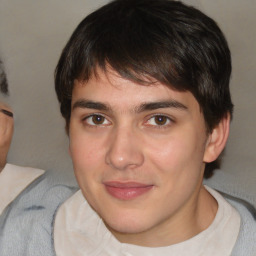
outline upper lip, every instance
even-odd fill
[[[104,182],[104,185],[112,187],[121,188],[139,188],[153,186],[152,184],[147,184],[138,182],[130,181],[126,182],[116,181],[106,181],[108,182]]]

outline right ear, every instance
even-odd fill
[[[214,128],[212,132],[209,136],[206,147],[204,157],[204,161],[205,163],[209,163],[215,161],[224,149],[229,135],[230,121],[230,115],[229,113],[224,117],[222,118],[218,125]]]

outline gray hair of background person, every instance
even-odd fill
[[[6,74],[4,68],[4,66],[1,60],[0,61],[0,92],[6,94],[8,94],[8,84]]]

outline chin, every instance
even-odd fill
[[[147,223],[144,216],[128,215],[123,214],[121,217],[119,217],[115,216],[113,219],[113,217],[110,219],[105,219],[105,221],[104,221],[107,227],[111,232],[114,231],[119,233],[134,234],[143,232],[149,229],[150,229],[150,225],[148,224]]]

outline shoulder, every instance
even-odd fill
[[[256,205],[256,199],[255,186],[253,185],[255,180],[255,177],[251,176],[245,177],[245,178],[242,183],[241,178],[229,172],[221,170],[216,170],[214,174],[211,178],[204,180],[204,184],[208,185],[208,186],[213,188],[216,190],[231,196],[235,198],[239,198],[251,204],[255,209]]]
[[[43,174],[44,172],[45,174],[45,170],[40,169],[31,167],[26,167],[12,164],[8,163],[7,163],[4,168],[4,170],[11,171],[21,172],[23,175],[24,173],[29,175],[30,174],[34,176],[39,176]]]
[[[238,238],[232,254],[232,256],[238,256],[242,255],[251,256],[255,256],[256,248],[256,208],[256,196],[255,189],[252,189],[251,186],[246,187],[245,185],[242,186],[239,178],[227,172],[221,170],[217,170],[212,178],[204,181],[205,184],[213,188],[222,194],[222,195],[238,212],[241,217],[241,224]]]
[[[229,204],[235,208],[239,215],[241,220],[240,225],[238,236],[234,247],[232,252],[232,256],[239,256],[243,255],[250,256],[255,256],[256,248],[256,210],[253,204],[252,204],[244,199],[222,191],[219,188],[218,191]]]
[[[237,241],[233,250],[232,256],[239,256],[241,255],[254,256],[256,251],[256,242],[255,244],[256,238],[256,211],[253,205],[250,204],[250,203],[239,198],[232,198],[228,195],[224,195],[224,196],[229,203],[235,208],[236,208],[239,213],[241,217],[241,224],[239,234]]]
[[[25,215],[27,216],[32,215],[36,212],[45,211],[49,214],[56,210],[56,208],[77,191],[77,188],[69,186],[55,182],[50,172],[45,171],[42,175],[39,176],[30,183],[17,197],[7,208],[3,214],[5,214],[7,219],[11,216],[15,216],[16,214],[20,216]]]
[[[55,214],[59,206],[77,190],[77,188],[64,185],[53,182],[50,173],[45,172],[34,180],[4,211],[0,218],[0,256],[10,255],[14,256],[51,255],[52,250],[52,225]]]

